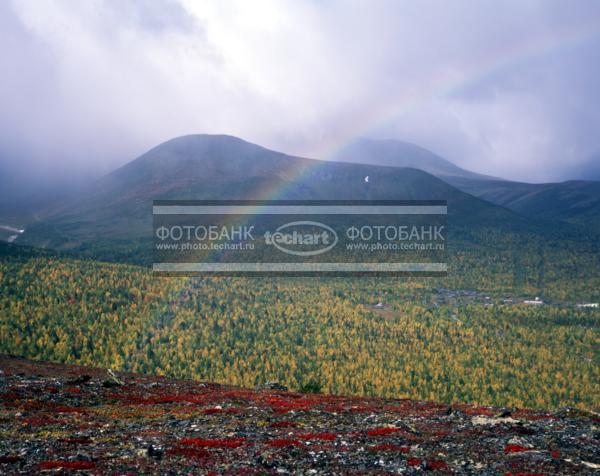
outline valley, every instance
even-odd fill
[[[512,413],[527,408],[563,413],[567,407],[596,413],[600,408],[600,308],[600,241],[597,234],[596,184],[571,183],[542,185],[514,184],[462,170],[417,148],[418,160],[438,171],[461,173],[462,179],[408,167],[313,160],[288,156],[230,136],[195,135],[177,138],[157,146],[130,163],[90,184],[84,192],[23,210],[22,220],[13,220],[18,208],[13,207],[0,232],[0,281],[0,353],[38,360],[250,388],[273,381],[294,391],[320,393],[325,400],[336,394],[351,399],[380,398],[433,402],[437,405],[472,405],[478,408],[501,407]],[[446,200],[448,208],[447,277],[350,277],[346,278],[238,277],[159,277],[152,275],[152,204],[154,199],[195,199]],[[419,460],[425,469],[432,458],[417,450],[406,462],[394,459],[391,468]],[[362,146],[379,152],[398,144],[368,142]],[[67,469],[71,463],[49,458],[38,464]],[[191,449],[180,445],[168,450],[184,456]],[[213,454],[195,448],[203,462]],[[133,463],[147,468],[148,456]],[[170,440],[156,439],[156,444],[171,446]],[[308,464],[297,455],[294,464]],[[321,424],[335,427],[339,422],[329,421]],[[400,165],[417,165],[404,159]]]
[[[277,381],[295,390],[308,386],[328,394],[399,397],[513,407],[556,408],[571,406],[590,409],[600,407],[600,357],[598,341],[600,310],[563,306],[491,305],[474,300],[457,302],[440,300],[440,289],[446,278],[319,278],[156,278],[144,267],[40,255],[35,251],[28,255],[4,255],[0,261],[0,352],[37,359],[194,379],[251,387],[268,380]],[[575,292],[565,281],[554,297]],[[501,299],[503,295],[491,288],[487,291],[492,299]],[[447,298],[456,293],[441,291]]]
[[[272,379],[299,390],[308,384],[326,393],[426,399],[448,403],[459,401],[487,405],[545,408],[568,406],[599,408],[600,356],[598,342],[600,319],[597,308],[577,306],[600,301],[600,244],[592,230],[583,234],[574,224],[523,214],[463,192],[465,182],[509,186],[492,178],[468,173],[456,187],[426,172],[412,168],[321,161],[292,157],[228,136],[195,135],[172,139],[89,186],[85,194],[53,203],[18,238],[18,245],[0,244],[0,352],[46,360],[250,386]],[[444,278],[155,278],[150,271],[152,199],[273,199],[442,199],[448,201],[448,276]],[[445,170],[456,171],[449,162],[436,163]]]

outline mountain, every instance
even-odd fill
[[[592,181],[570,181],[559,183],[534,184],[508,181],[493,181],[454,177],[446,179],[449,183],[466,192],[490,202],[506,207],[520,214],[532,217],[575,224],[600,233],[600,182]]]
[[[406,142],[395,140],[381,140],[359,139],[339,151],[333,158],[337,161],[355,163],[365,163],[388,166],[417,168],[440,178],[455,177],[498,180],[497,178],[472,172],[461,168],[447,160],[422,147]]]
[[[494,227],[503,226],[507,229],[533,230],[534,225],[513,212],[474,197],[421,170],[373,165],[332,162],[293,157],[252,144],[235,137],[222,135],[192,135],[172,139],[150,150],[138,158],[91,185],[85,193],[56,207],[46,220],[27,228],[19,243],[63,249],[76,248],[89,241],[138,239],[151,236],[151,207],[153,199],[437,199],[449,200],[449,218],[455,226]]]
[[[587,180],[600,181],[600,154],[599,154],[581,163],[571,166],[568,170],[564,171],[564,176],[574,180]]]
[[[595,159],[575,168],[568,173],[572,176],[587,177],[588,181],[580,180],[573,180],[561,183],[533,184],[509,181],[468,171],[459,167],[428,150],[412,144],[395,140],[375,140],[361,139],[344,148],[335,156],[336,160],[355,163],[370,163],[400,167],[412,167],[428,172],[462,191],[473,195],[487,201],[510,209],[518,214],[537,219],[556,221],[582,226],[595,232],[600,231],[600,182],[589,181],[599,177],[600,172],[600,159]]]
[[[62,170],[52,174],[39,170],[32,166],[26,168],[22,165],[18,168],[9,166],[9,159],[0,156],[0,226],[4,225],[21,228],[30,223],[38,221],[47,214],[52,212],[52,205],[76,196],[83,190],[87,190],[91,175]]]

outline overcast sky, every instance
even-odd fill
[[[568,169],[600,153],[600,0],[397,1],[307,0],[172,0],[168,1],[82,0],[6,0],[0,2],[0,160],[4,168],[18,165],[40,175],[88,170],[92,174],[109,171],[166,139],[189,133],[228,133],[287,153],[330,159],[338,148],[359,137],[395,138],[419,144],[468,169],[514,179],[540,181],[565,177]]]

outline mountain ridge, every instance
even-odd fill
[[[435,176],[418,169],[375,165],[322,161],[291,156],[256,145],[232,136],[218,135],[189,135],[172,139],[160,144],[91,185],[86,193],[57,207],[43,223],[29,227],[19,241],[25,244],[48,246],[78,246],[82,242],[102,237],[122,238],[151,236],[151,203],[153,199],[345,199],[361,200],[374,199],[449,200],[449,217],[455,223],[474,226],[497,226],[501,224],[508,228],[531,229],[534,225],[508,209],[491,204],[463,192]]]
[[[462,191],[494,204],[507,208],[523,216],[557,223],[574,225],[595,233],[600,232],[600,182],[589,180],[569,180],[552,183],[529,183],[508,180],[476,173],[461,168],[428,150],[410,143],[394,140],[376,141],[362,138],[336,154],[336,159],[354,162],[365,161],[373,163],[401,166],[410,164],[439,178]],[[591,160],[585,168],[591,170],[595,162]]]
[[[371,163],[377,165],[384,165],[396,167],[410,167],[422,170],[440,178],[449,177],[461,177],[494,180],[503,180],[499,178],[474,172],[460,167],[427,149],[412,143],[393,139],[376,140],[372,139],[359,139],[346,146],[335,154],[334,160],[351,163]]]
[[[499,181],[487,181],[456,177],[448,179],[449,183],[466,192],[490,202],[506,207],[522,215],[557,222],[567,223],[585,228],[600,234],[600,182],[592,181],[575,180],[553,183],[534,184],[523,182]]]

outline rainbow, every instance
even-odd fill
[[[332,160],[345,147],[357,139],[371,135],[373,131],[383,128],[400,117],[417,109],[430,100],[451,96],[493,77],[556,54],[565,54],[600,38],[600,18],[591,18],[588,22],[551,31],[530,38],[525,42],[514,42],[504,44],[495,51],[487,53],[460,70],[446,70],[429,81],[425,81],[416,89],[404,91],[395,101],[388,101],[354,118],[336,137],[324,139],[313,147],[313,156],[321,159],[312,163],[310,167],[300,167],[290,161],[288,185],[301,180],[323,165],[323,161]],[[257,198],[276,200],[287,192],[286,185],[267,190],[263,190]]]
[[[368,137],[372,132],[382,128],[406,114],[416,110],[424,104],[436,98],[448,97],[493,77],[528,64],[534,61],[543,60],[551,55],[567,53],[600,38],[600,18],[593,18],[584,24],[547,32],[543,35],[533,36],[526,42],[516,42],[504,44],[494,52],[489,52],[459,71],[450,69],[419,85],[418,89],[407,90],[395,101],[390,101],[371,109],[368,113],[355,117],[354,121],[347,124],[344,131],[333,137],[316,144],[312,155],[321,159],[308,162],[289,160],[286,183],[282,185],[275,185],[262,190],[257,190],[252,198],[266,200],[276,200],[285,195],[289,187],[303,180],[336,156],[342,149],[361,137]]]
[[[500,74],[526,65],[534,61],[543,59],[558,53],[567,53],[600,38],[600,18],[594,18],[584,25],[579,25],[530,38],[526,43],[507,44],[496,51],[488,53],[459,72],[450,70],[446,71],[427,82],[423,82],[416,90],[406,91],[398,100],[386,102],[379,109],[375,108],[365,116],[358,117],[354,124],[350,125],[342,135],[333,142],[324,142],[319,145],[316,156],[328,160],[334,157],[342,148],[358,138],[368,136],[370,132],[388,124],[404,114],[415,110],[432,99],[450,96]]]

